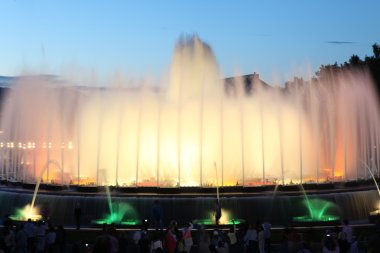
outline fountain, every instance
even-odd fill
[[[338,212],[337,206],[332,202],[320,199],[309,199],[307,196],[303,203],[305,207],[309,210],[307,215],[293,217],[293,222],[297,224],[308,224],[315,223],[327,225],[328,224],[337,224],[341,218],[337,215],[331,213]]]
[[[31,203],[27,205],[23,208],[21,209],[16,209],[16,214],[10,216],[11,219],[17,221],[28,221],[26,220],[30,219],[33,221],[37,221],[42,219],[44,217],[40,214],[39,213],[39,209],[35,207],[35,203],[40,185],[44,174],[49,166],[51,164],[55,165],[61,172],[63,170],[62,169],[60,165],[57,161],[53,160],[49,160],[43,167],[39,176],[38,176],[33,195]]]
[[[95,220],[92,221],[93,224],[101,225],[106,224],[113,224],[118,225],[133,226],[140,225],[141,223],[140,219],[136,218],[125,219],[126,214],[128,214],[130,218],[131,217],[137,217],[137,216],[136,212],[132,206],[126,203],[118,203],[116,204],[112,204],[111,210],[109,214],[105,215],[103,218]]]
[[[101,219],[97,219],[92,221],[93,224],[101,225],[104,224],[127,225],[130,226],[140,225],[141,224],[140,220],[136,218],[137,216],[136,212],[132,206],[126,203],[118,203],[116,204],[112,202],[110,187],[109,187],[106,175],[105,170],[99,170],[100,174],[104,179],[107,202],[109,210],[109,213]],[[126,213],[131,217],[135,217],[132,219],[125,219]]]
[[[45,181],[84,185],[99,185],[99,170],[105,167],[110,184],[127,187],[160,187],[215,186],[217,181],[213,166],[215,162],[220,171],[219,178],[220,186],[250,186],[270,184],[279,179],[284,183],[339,181],[365,178],[367,171],[358,161],[373,159],[379,164],[380,154],[378,149],[371,149],[380,144],[380,125],[378,100],[368,73],[355,71],[339,74],[331,80],[324,80],[288,85],[284,88],[267,86],[260,81],[257,74],[252,76],[250,91],[245,87],[243,78],[220,79],[221,75],[211,48],[195,36],[180,40],[174,51],[173,62],[167,82],[159,85],[148,80],[141,82],[125,82],[121,77],[110,81],[108,88],[81,87],[43,77],[23,77],[13,84],[11,92],[3,102],[2,111],[0,143],[0,173],[3,179],[27,182],[35,181],[43,164],[50,160],[60,161],[63,173],[55,174],[47,169]]]
[[[380,202],[379,200],[376,210],[370,212],[369,215],[369,220],[374,223],[378,220],[380,219]],[[368,164],[363,161],[363,163],[366,167],[367,168],[371,178],[372,178],[375,184],[377,191],[377,192],[380,198],[380,190],[376,179],[372,171],[368,165]]]
[[[26,221],[30,219],[30,220],[34,221],[38,221],[42,219],[43,218],[41,214],[39,214],[39,209],[36,207],[32,207],[32,206],[28,204],[23,208],[16,208],[15,214],[9,216],[10,219],[14,221]]]
[[[120,75],[110,80],[104,87],[84,86],[80,83],[49,76],[23,76],[12,83],[10,91],[2,102],[0,129],[0,177],[6,182],[36,183],[40,179],[49,184],[56,183],[78,189],[83,186],[114,186],[122,192],[122,188],[132,190],[126,201],[122,196],[103,197],[98,195],[92,199],[81,196],[74,196],[92,206],[107,202],[109,217],[104,219],[113,222],[123,222],[129,211],[122,203],[126,203],[146,216],[146,205],[151,202],[150,196],[133,200],[135,193],[147,189],[176,189],[177,199],[162,201],[169,206],[173,206],[175,201],[185,208],[185,200],[180,198],[183,189],[194,188],[210,189],[212,194],[226,191],[227,187],[238,187],[243,194],[236,199],[231,199],[227,196],[222,196],[223,208],[234,211],[233,218],[246,216],[247,212],[254,213],[250,200],[263,208],[256,213],[262,217],[271,212],[282,222],[291,216],[293,206],[288,204],[297,197],[278,195],[275,202],[268,196],[253,197],[249,191],[270,185],[278,189],[279,185],[336,183],[367,178],[368,171],[362,161],[370,163],[377,169],[380,163],[380,150],[375,148],[380,145],[380,115],[379,102],[369,74],[364,71],[348,71],[332,75],[328,78],[302,82],[298,80],[283,87],[268,85],[261,81],[258,74],[223,79],[212,49],[196,36],[181,38],[175,48],[169,75],[160,82],[148,79],[141,81],[129,80]],[[363,210],[344,210],[355,218],[361,218],[373,201],[373,191],[336,195],[333,204],[350,198],[363,200]],[[330,204],[313,199],[305,202],[310,218],[324,217],[310,210],[318,207],[328,211],[334,209]],[[1,191],[0,198],[8,200],[12,197],[19,206],[25,205],[25,201],[12,193]],[[183,220],[188,216],[209,218],[209,214],[199,212],[195,214],[183,209]],[[96,209],[88,207],[89,221],[105,214]],[[210,201],[208,195],[202,199],[191,199],[203,208]],[[53,200],[62,204],[73,205],[68,197]],[[49,161],[58,161],[60,171],[51,168]],[[96,80],[90,79],[87,84],[92,85]],[[52,201],[49,196],[42,196],[47,201]],[[166,209],[172,215],[182,215]],[[278,213],[280,209],[286,209],[285,214]],[[59,213],[63,210],[52,210]]]

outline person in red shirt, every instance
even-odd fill
[[[164,243],[166,249],[168,253],[175,253],[176,249],[177,239],[175,233],[175,226],[172,224],[168,230],[167,230]]]

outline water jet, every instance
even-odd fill
[[[115,78],[106,87],[80,86],[76,82],[55,80],[44,76],[22,77],[12,83],[10,91],[2,102],[0,128],[3,132],[0,136],[0,177],[6,181],[33,183],[44,175],[44,183],[58,183],[94,192],[82,192],[74,198],[83,198],[93,205],[97,205],[96,201],[85,199],[86,194],[94,194],[97,201],[107,199],[103,193],[98,193],[98,187],[102,186],[101,173],[105,174],[108,186],[124,191],[128,199],[127,203],[133,202],[134,207],[148,203],[151,196],[175,196],[174,200],[167,200],[168,206],[172,206],[172,201],[177,201],[182,205],[187,202],[180,195],[187,189],[193,190],[192,201],[202,206],[209,199],[208,191],[214,196],[216,191],[221,192],[231,186],[239,189],[237,200],[222,196],[223,207],[239,210],[236,217],[244,217],[245,211],[240,209],[240,202],[253,213],[249,201],[256,201],[263,210],[256,211],[262,216],[268,212],[267,205],[276,213],[277,201],[287,210],[285,215],[277,214],[281,223],[293,212],[289,200],[295,200],[294,185],[302,184],[324,195],[325,191],[335,194],[335,183],[360,180],[367,177],[368,170],[359,161],[380,161],[380,150],[374,148],[380,145],[380,114],[379,105],[370,75],[365,71],[350,71],[334,74],[334,78],[305,81],[294,80],[283,87],[266,85],[257,74],[224,78],[211,47],[195,36],[181,39],[175,48],[169,74],[161,84],[147,79],[140,81]],[[323,217],[310,209],[330,210],[331,206],[324,202],[317,202],[314,198],[302,203],[307,207],[309,218]],[[107,204],[111,221],[123,221],[114,209],[124,207],[116,207],[108,197]],[[372,192],[359,189],[354,198],[372,200]],[[277,186],[280,181],[278,188],[282,193],[276,195],[276,203],[272,203],[267,190]],[[49,169],[49,161],[59,161],[60,169],[59,174]],[[149,197],[135,200],[130,197],[154,191]],[[352,210],[352,217],[363,217],[361,210]],[[94,210],[89,220],[102,216]],[[6,191],[3,198],[16,197]],[[195,199],[198,191],[204,194],[201,199]],[[123,203],[123,196],[118,196],[117,203]],[[196,213],[197,217],[209,217],[205,214]],[[335,197],[343,202],[343,194]]]

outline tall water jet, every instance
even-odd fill
[[[223,79],[211,47],[195,36],[181,38],[175,48],[167,82],[158,85],[148,79],[141,81],[116,81],[107,88],[83,87],[50,76],[22,77],[12,84],[11,90],[3,103],[1,114],[0,156],[1,177],[11,181],[36,182],[44,164],[51,160],[61,161],[62,169],[59,173],[51,170],[44,174],[44,182],[99,185],[99,168],[106,168],[105,173],[109,184],[128,187],[216,186],[218,182],[222,186],[276,184],[280,179],[283,184],[351,180],[365,178],[368,170],[358,161],[379,164],[380,158],[379,146],[380,142],[380,121],[379,102],[368,74],[364,71],[350,71],[334,74],[333,78],[313,80],[309,82],[294,82],[283,88],[269,86],[260,80],[258,74],[236,78]],[[221,170],[216,179],[214,164]]]
[[[135,211],[132,206],[127,203],[114,203],[112,199],[110,187],[107,180],[106,173],[105,169],[101,169],[99,172],[103,183],[105,188],[108,211],[101,219],[93,220],[92,223],[99,224],[106,224],[129,225],[136,225],[141,224],[137,216]],[[129,215],[129,220],[124,216]]]
[[[41,214],[39,214],[39,208],[36,208],[35,205],[36,200],[40,185],[44,174],[48,171],[50,164],[51,164],[55,165],[59,170],[61,174],[63,170],[61,166],[57,161],[53,160],[49,160],[42,168],[39,176],[38,176],[34,191],[32,197],[31,203],[27,205],[23,208],[17,208],[15,214],[10,216],[11,219],[21,221],[26,221],[29,219],[35,221],[39,220],[43,218]]]

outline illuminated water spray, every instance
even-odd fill
[[[78,87],[76,83],[58,81],[48,77],[23,77],[14,83],[1,108],[0,163],[0,175],[4,179],[36,183],[43,167],[50,160],[58,161],[62,168],[59,172],[47,168],[44,178],[45,183],[100,185],[105,184],[98,176],[103,167],[109,185],[141,187],[148,186],[168,187],[179,186],[250,186],[263,184],[337,181],[364,178],[367,172],[361,161],[380,161],[380,150],[372,147],[380,147],[380,107],[369,75],[365,72],[346,71],[328,78],[301,84],[296,82],[283,88],[269,86],[262,82],[257,74],[249,77],[249,83],[243,78],[223,79],[211,47],[195,36],[181,39],[175,47],[169,74],[159,83],[148,78],[138,81],[117,77],[109,81],[106,88],[90,87]],[[218,168],[218,180],[214,167]]]
[[[378,193],[380,198],[380,190],[376,179],[371,169],[368,165],[368,164],[363,161],[363,163],[366,167],[367,168],[369,173],[370,173],[370,175],[374,182]],[[380,213],[380,202],[379,200],[377,210],[373,211],[370,212],[370,215],[379,215]]]
[[[341,218],[333,213],[336,212],[337,207],[334,203],[326,200],[320,199],[304,199],[303,201],[304,207],[305,205],[309,213],[306,215],[294,217],[293,216],[293,221],[300,222],[325,222],[336,221],[340,219]]]
[[[130,225],[136,225],[140,224],[137,214],[133,206],[127,203],[122,202],[118,203],[113,202],[110,189],[105,171],[105,169],[101,169],[99,175],[103,182],[105,186],[107,203],[108,207],[108,214],[107,211],[103,218],[99,219],[93,221],[93,223],[98,224],[107,224]]]
[[[41,214],[39,212],[39,208],[35,207],[35,204],[39,188],[43,177],[46,172],[51,164],[55,166],[60,170],[58,171],[62,171],[62,169],[60,165],[57,161],[53,160],[49,160],[43,167],[40,172],[40,174],[37,179],[37,180],[33,194],[31,203],[26,205],[25,207],[20,209],[16,209],[16,214],[10,216],[11,219],[15,220],[26,221],[30,218],[33,222],[39,220],[43,218]]]

